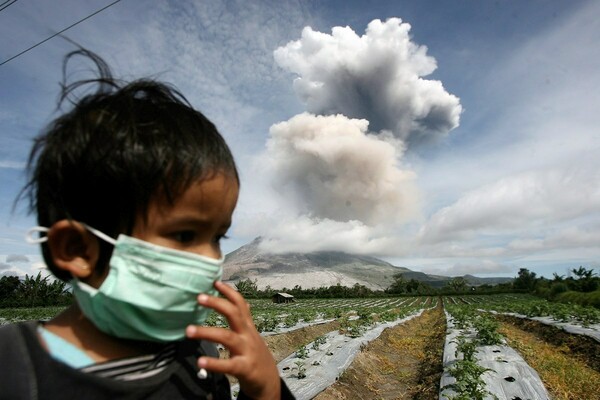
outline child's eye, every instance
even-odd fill
[[[191,242],[195,239],[196,235],[194,231],[181,231],[183,232],[178,232],[172,235],[177,242],[182,243],[187,243]]]
[[[214,240],[214,242],[218,244],[224,239],[228,239],[229,237],[227,235],[221,234],[223,235],[217,235]]]

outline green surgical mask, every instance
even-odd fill
[[[71,280],[74,295],[83,313],[103,332],[121,338],[165,342],[179,340],[185,338],[185,328],[190,324],[201,325],[212,310],[200,306],[197,302],[197,296],[201,293],[217,295],[213,282],[221,279],[224,258],[214,259],[191,253],[160,246],[121,234],[116,240],[86,225],[90,232],[115,246],[109,264],[110,268],[107,277],[98,289],[92,287],[76,279]]]

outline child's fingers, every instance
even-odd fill
[[[203,368],[210,371],[218,373],[228,374],[236,376],[242,373],[243,365],[235,359],[222,359],[210,357],[202,357],[198,359],[198,364],[199,368]]]
[[[221,292],[226,296],[228,296],[226,299],[202,294],[198,296],[198,303],[203,306],[210,308],[222,315],[227,319],[232,330],[239,332],[253,326],[253,323],[249,308],[245,300],[236,292],[224,284],[221,286],[226,288]],[[232,290],[241,300],[241,301],[233,296],[226,290],[228,289]],[[229,299],[230,295],[234,300]]]
[[[222,344],[226,346],[230,345],[234,342],[235,338],[235,333],[229,330],[224,328],[212,327],[204,327],[193,325],[189,325],[185,331],[186,336],[190,339],[201,340],[207,340],[216,343]]]
[[[208,340],[208,341],[221,344],[229,349],[231,354],[236,354],[240,353],[240,350],[249,345],[248,340],[244,337],[228,329],[215,327],[202,327],[191,325],[186,328],[186,338],[197,340]]]
[[[230,286],[226,284],[221,281],[215,281],[214,287],[230,301],[238,306],[244,305],[247,309],[248,307],[247,302],[240,293]]]

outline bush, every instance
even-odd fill
[[[560,294],[568,291],[568,286],[564,283],[560,282],[558,283],[553,283],[550,289],[550,298],[554,298]]]
[[[577,304],[585,306],[592,306],[600,309],[600,290],[597,290],[593,292],[583,292],[567,291],[560,294],[556,297],[556,300],[563,303],[570,303]]]

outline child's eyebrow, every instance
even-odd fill
[[[169,219],[167,224],[171,226],[186,225],[203,225],[206,226],[215,224],[211,217],[189,216],[176,216]],[[229,229],[232,223],[231,219],[229,219],[220,224],[220,229]]]

